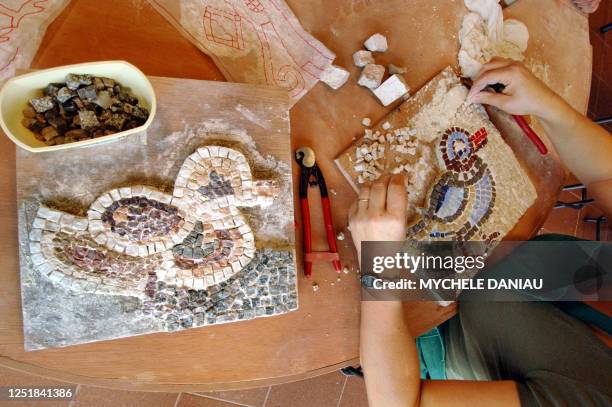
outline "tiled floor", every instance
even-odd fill
[[[31,406],[54,407],[223,407],[247,406],[268,407],[356,407],[367,406],[367,402],[363,380],[359,378],[347,378],[336,372],[311,379],[282,385],[246,390],[203,393],[196,394],[186,393],[151,393],[110,390],[85,386],[78,386],[74,402],[44,402],[34,403],[0,402],[0,406],[14,407]],[[603,35],[596,29],[608,22],[612,22],[612,0],[603,0],[599,10],[590,17],[591,27],[591,39],[594,49],[594,67],[589,116],[595,119],[612,115],[612,32]],[[587,239],[595,239],[594,224],[586,224],[581,220],[586,216],[599,216],[599,211],[593,207],[586,207],[580,210],[566,209],[555,209],[539,233],[560,233],[574,235]],[[8,369],[0,368],[0,386],[21,385],[64,385],[62,383],[23,374]],[[579,192],[562,192],[560,199],[567,201],[579,199]],[[603,227],[602,240],[612,240],[612,233],[608,227]],[[575,179],[571,176],[566,183],[574,183]],[[608,130],[612,131],[612,125],[608,125]]]

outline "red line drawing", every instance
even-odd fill
[[[336,56],[313,37],[304,31],[299,22],[282,0],[180,0],[187,2],[192,1],[200,4],[202,29],[203,35],[185,26],[180,15],[172,14],[160,3],[169,4],[170,0],[149,0],[176,26],[213,58],[230,80],[281,86],[288,89],[293,100],[297,100],[316,83],[321,74]],[[234,58],[241,58],[243,63],[253,59],[251,71],[245,70],[242,66],[232,65]],[[227,47],[228,51],[224,51],[220,47]]]
[[[1,72],[8,68],[15,60],[16,59],[19,52],[19,48],[16,48],[15,52],[14,53],[10,59],[5,63],[5,65],[0,68],[0,72]]]
[[[9,18],[9,22],[7,26],[0,26],[0,43],[4,43],[10,41],[10,36],[20,25],[24,18],[28,16],[39,14],[45,11],[47,9],[42,5],[48,2],[48,0],[27,0],[22,3],[20,7],[16,9],[10,8],[0,2],[0,15],[3,15]]]
[[[263,6],[260,2],[259,0],[244,0],[245,5],[251,10],[254,12],[259,13],[265,10]]]
[[[204,20],[205,35],[208,40],[217,44],[221,44],[239,50],[244,49],[244,41],[242,35],[242,20],[240,15],[236,12],[230,13],[226,11],[207,6],[206,5],[203,18]]]
[[[300,38],[323,57],[331,61],[335,60],[335,55],[326,49],[319,49],[319,43],[313,43],[302,35],[303,30],[301,26],[297,28],[294,25],[292,20],[298,21],[295,19],[289,18],[281,9],[279,5],[273,0],[269,0],[270,2],[277,10],[283,17],[287,23]]]

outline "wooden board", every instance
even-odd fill
[[[291,170],[289,115],[289,100],[284,90],[272,87],[185,79],[150,77],[158,102],[157,114],[147,130],[124,138],[91,146],[35,154],[19,148],[17,155],[17,195],[20,227],[21,285],[26,349],[30,350],[78,344],[177,329],[167,326],[165,314],[143,319],[139,314],[139,307],[146,307],[145,300],[132,310],[132,304],[143,292],[137,288],[125,298],[115,297],[125,293],[118,289],[116,281],[111,282],[115,296],[91,295],[92,289],[81,291],[86,279],[76,280],[68,276],[82,272],[83,268],[72,269],[61,260],[57,263],[48,243],[41,243],[45,265],[64,276],[60,283],[48,289],[44,288],[50,280],[39,277],[50,272],[35,271],[30,262],[37,264],[28,237],[40,204],[64,214],[84,216],[97,198],[113,189],[144,184],[161,193],[176,193],[175,180],[181,175],[184,161],[200,147],[214,145],[230,147],[246,157],[254,180],[274,179],[276,193],[269,206],[254,204],[242,200],[242,192],[233,196],[239,218],[254,235],[253,255],[268,248],[279,260],[282,252],[288,256],[276,270],[285,270],[290,275],[288,284],[276,289],[279,293],[275,300],[280,305],[283,298],[296,297],[295,276],[293,194]],[[204,318],[188,326],[193,327],[238,320],[237,312],[230,312],[208,323]],[[185,208],[185,213],[206,224],[209,215],[202,215],[195,203]],[[268,308],[269,315],[276,315],[297,308],[296,300],[283,309],[279,306]],[[214,309],[228,309],[234,296],[227,291],[227,300],[220,299]],[[243,284],[250,267],[243,267],[235,284]],[[198,170],[205,174],[209,171],[228,171],[225,160],[223,167]],[[259,263],[256,256],[250,263],[261,270],[270,260]],[[165,274],[163,267],[157,265],[154,274],[161,280]],[[164,283],[177,288],[186,287],[172,279]],[[218,273],[212,284],[218,285],[210,291],[221,289]],[[93,244],[92,249],[104,256],[103,248]],[[142,266],[152,258],[153,254],[139,260]],[[72,286],[69,291],[62,291],[65,280]],[[211,99],[216,103],[202,102],[201,95]],[[256,317],[254,310],[247,318],[244,313],[241,318],[250,319]],[[265,277],[265,281],[272,280],[272,274]],[[91,237],[91,230],[82,236]],[[256,288],[265,291],[264,284]],[[57,240],[59,233],[49,239]],[[186,228],[185,235],[193,232]],[[203,276],[200,288],[204,289]]]
[[[310,282],[299,276],[300,311],[273,319],[186,331],[175,334],[146,336],[147,342],[138,338],[31,353],[24,353],[19,293],[15,182],[15,146],[6,138],[0,136],[0,188],[5,192],[0,202],[0,220],[4,226],[0,237],[0,364],[33,373],[70,381],[102,386],[165,391],[243,388],[289,381],[325,373],[356,362],[359,354],[359,284],[353,272],[338,282],[331,266],[319,265],[314,269],[314,278],[322,289],[314,294]],[[338,55],[336,62],[350,69],[352,76],[347,85],[335,93],[322,84],[316,86],[291,110],[292,146],[309,145],[314,148],[330,189],[334,220],[338,230],[344,230],[349,205],[356,195],[332,162],[362,131],[361,118],[368,116],[376,123],[394,107],[382,108],[367,90],[356,86],[357,68],[352,67],[351,55],[371,33],[379,31],[390,37],[390,50],[379,57],[381,62],[409,65],[408,82],[413,89],[418,89],[445,66],[454,64],[458,46],[457,33],[465,10],[461,1],[435,0],[287,0],[290,6],[306,29]],[[210,59],[203,55],[143,1],[108,0],[104,2],[89,0],[74,0],[51,26],[32,66],[38,68],[90,60],[125,59],[142,69],[146,74],[218,80],[223,78]],[[555,36],[537,24],[530,26],[532,41],[540,41],[553,77],[574,87],[570,102],[586,111],[591,65],[587,18],[570,9],[568,0],[521,0],[505,11],[525,21],[540,18],[550,19],[558,29]],[[542,198],[522,220],[515,237],[527,237],[537,231],[551,209],[564,176],[557,163],[537,189]],[[432,303],[406,304],[408,323],[414,334],[424,332],[454,314],[454,308],[441,308]],[[314,246],[316,250],[326,247],[321,210],[314,192],[311,197]],[[220,343],[223,347],[204,359],[191,358],[190,350],[209,343]],[[521,135],[513,136],[501,130],[519,156],[532,147]],[[343,261],[353,268],[357,260],[348,239],[339,243]]]
[[[362,185],[385,174],[401,172],[407,176],[408,217],[408,238],[420,240],[500,240],[513,228],[538,196],[533,184],[511,150],[503,141],[482,107],[464,102],[468,91],[452,68],[448,67],[377,124],[364,130],[365,135],[344,151],[335,161],[341,171],[356,191]],[[449,151],[454,151],[452,139],[457,136],[464,137],[464,143],[471,146],[465,156],[460,159]],[[432,195],[432,190],[444,186],[451,192],[439,201]],[[465,195],[474,196],[482,194],[483,198],[476,203]],[[476,132],[485,135],[478,141],[470,141]],[[453,199],[460,199],[461,206],[451,209]],[[438,210],[450,210],[440,219]],[[477,215],[482,209],[486,205],[486,215]]]

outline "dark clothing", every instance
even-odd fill
[[[458,315],[442,326],[446,349],[446,368],[448,379],[483,380],[512,380],[517,382],[521,406],[612,406],[612,351],[596,337],[585,324],[568,315],[552,304],[544,302],[498,302],[484,303],[476,301],[460,303]]]

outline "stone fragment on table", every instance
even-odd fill
[[[334,90],[338,89],[345,84],[348,79],[350,75],[348,71],[341,67],[335,65],[331,65],[320,75],[320,80]]]
[[[387,106],[408,93],[409,89],[402,77],[396,74],[389,77],[386,81],[373,91],[373,92],[378,98],[384,106]]]
[[[369,64],[373,64],[376,62],[375,61],[372,55],[372,52],[364,50],[359,50],[353,54],[353,61],[355,66],[362,68]]]
[[[400,74],[402,75],[407,73],[407,68],[394,65],[395,64],[389,64],[388,67],[388,71],[390,75]]]
[[[364,47],[365,46],[367,50],[375,52],[384,52],[388,49],[388,45],[386,37],[379,33],[371,35],[364,43]]]
[[[77,94],[78,94],[81,100],[88,101],[94,101],[97,97],[97,91],[94,85],[90,85],[79,89],[77,90]]]
[[[84,110],[80,110],[78,116],[80,125],[82,129],[86,129],[91,128],[98,127],[100,124],[98,120],[94,111]]]
[[[78,89],[82,85],[92,85],[92,76],[85,74],[75,74],[71,73],[67,74],[65,78],[67,87],[73,90]]]
[[[56,95],[56,99],[61,103],[64,103],[77,95],[75,91],[70,89],[66,87],[61,87],[63,88],[59,89]]]
[[[375,89],[380,86],[385,72],[384,66],[375,64],[368,64],[362,71],[361,75],[358,81],[358,85],[371,89]]]
[[[55,102],[54,102],[52,97],[48,96],[44,96],[39,98],[34,98],[29,101],[30,105],[34,108],[35,111],[39,113],[43,113],[51,109],[55,106]]]

